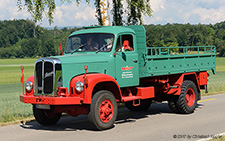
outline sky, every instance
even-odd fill
[[[210,24],[208,23],[214,24],[220,22],[225,21],[225,0],[150,0],[151,6],[154,12],[151,14],[154,16],[150,17],[144,16],[144,24],[156,24],[179,23],[184,24],[187,23],[196,24],[200,23],[205,24]],[[95,8],[92,2],[89,6],[87,3],[81,3],[78,7],[74,0],[70,0],[73,2],[71,4],[65,3],[67,4],[58,4],[58,0],[57,1],[57,5],[56,10],[54,16],[54,22],[51,27],[80,26],[84,26],[93,25],[97,24],[97,20],[95,16]],[[17,4],[17,0],[0,0],[0,20],[26,19],[31,19],[31,14],[24,9],[21,11],[18,10]],[[50,27],[48,21],[45,17],[42,22],[38,24],[44,27]]]

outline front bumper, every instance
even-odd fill
[[[37,104],[55,105],[74,105],[81,104],[81,98],[79,97],[54,97],[38,96],[32,96],[34,95],[28,96],[24,95],[20,95],[20,101],[24,103]]]

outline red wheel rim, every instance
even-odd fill
[[[186,102],[189,107],[193,106],[195,102],[195,93],[193,89],[191,88],[189,88],[186,93],[186,97],[185,95]]]
[[[101,121],[105,123],[109,122],[112,118],[113,116],[114,110],[113,105],[111,101],[107,99],[107,100],[102,101],[102,102],[99,107],[99,116]]]

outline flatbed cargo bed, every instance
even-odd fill
[[[215,75],[216,69],[216,53],[215,46],[187,46],[183,47],[150,47],[146,48],[147,55],[144,57],[145,63],[145,71],[140,77],[156,76],[172,74],[184,73],[191,72],[198,72],[211,70]]]

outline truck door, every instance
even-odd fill
[[[134,35],[128,34],[123,34],[125,35],[120,35],[117,40],[116,49],[118,49],[116,53],[115,59],[116,79],[120,87],[133,86],[139,85],[139,70],[138,59],[138,55],[135,45],[134,47],[135,43],[133,36]],[[129,43],[129,49],[124,49],[123,45],[124,41]]]

